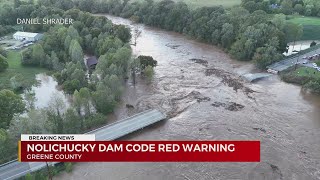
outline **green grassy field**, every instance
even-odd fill
[[[208,6],[216,6],[221,5],[225,7],[231,7],[236,5],[240,5],[241,1],[242,0],[173,0],[177,2],[182,1],[189,5],[192,8],[194,8]],[[138,1],[144,1],[142,0],[135,0]],[[154,0],[157,1],[162,1],[160,0]]]
[[[320,18],[313,17],[295,16],[289,16],[289,20],[287,21],[292,22],[297,24],[301,24],[303,27],[304,33],[301,39],[302,40],[319,40],[320,38]]]
[[[301,67],[297,69],[293,72],[298,76],[308,77],[319,78],[320,76],[320,72],[317,70],[313,68],[309,67]]]
[[[10,81],[10,77],[11,78],[18,74],[22,74],[21,75],[26,84],[30,85],[30,86],[36,83],[35,76],[35,75],[40,73],[47,72],[47,70],[42,68],[32,67],[25,67],[21,65],[21,56],[20,52],[16,51],[10,51],[8,55],[8,59],[9,67],[5,72],[0,73],[0,89],[11,89]]]

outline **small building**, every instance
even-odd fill
[[[19,40],[24,40],[33,42],[37,41],[41,39],[43,35],[39,33],[23,32],[20,31],[16,32],[13,36],[14,39]]]
[[[97,58],[94,56],[92,56],[86,59],[86,65],[89,70],[95,70],[96,66],[98,62]]]

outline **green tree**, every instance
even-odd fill
[[[9,66],[7,60],[4,56],[0,54],[0,72],[2,72],[6,70]]]
[[[151,82],[152,79],[154,74],[154,71],[152,66],[149,65],[145,68],[144,73],[149,83],[150,82]]]
[[[253,59],[258,67],[262,69],[266,68],[267,66],[282,59],[282,55],[278,52],[276,47],[279,43],[279,42],[276,38],[272,38],[268,44],[267,44],[263,47],[258,48],[255,53]]]
[[[249,11],[251,13],[258,9],[257,4],[253,1],[249,1],[247,2],[242,6]]]
[[[296,4],[294,7],[294,11],[300,14],[301,16],[304,12],[304,8],[303,5],[299,4]]]
[[[11,137],[7,130],[3,129],[0,128],[0,163],[4,163],[10,160],[15,157],[16,153],[16,147],[17,141],[14,141],[14,144]]]
[[[72,40],[70,44],[69,50],[71,59],[74,63],[80,62],[83,68],[85,68],[84,60],[84,56],[83,51],[78,41],[76,40]]]
[[[71,37],[71,39],[75,39],[79,38],[79,34],[77,30],[72,26],[69,26],[67,33],[67,35]]]
[[[114,108],[116,104],[115,98],[112,91],[105,85],[103,83],[99,83],[97,87],[97,91],[93,92],[93,102],[95,107],[97,111],[103,114],[107,114],[113,112]]]
[[[317,93],[319,94],[320,92],[320,78],[318,78],[316,79],[311,81],[304,86],[306,88],[311,90],[312,92]]]
[[[69,173],[72,171],[73,167],[72,163],[68,162],[66,164],[65,162],[66,171]]]
[[[20,139],[20,135],[23,134],[44,134],[49,132],[50,128],[47,123],[47,118],[46,114],[44,110],[33,109],[23,116],[20,116],[14,117],[10,126],[10,130],[11,136],[15,138],[16,140]]]
[[[35,109],[35,100],[36,102],[35,92],[33,90],[29,89],[25,91],[24,96],[26,102],[27,108],[28,110],[32,110]]]
[[[294,42],[294,46],[295,44],[295,42],[300,39],[303,33],[303,29],[302,25],[297,24],[290,22],[288,22],[285,27],[285,31],[286,37],[287,42]]]
[[[235,35],[233,25],[228,23],[225,23],[222,27],[221,35],[222,33],[221,40],[222,46],[225,48],[229,48],[232,44],[234,41]]]
[[[283,13],[288,15],[291,14],[292,14],[293,10],[293,5],[292,0],[283,0],[281,4],[282,10]]]
[[[65,125],[64,129],[64,133],[77,134],[82,132],[83,128],[83,118],[78,115],[74,110],[75,109],[70,108],[65,112],[64,119],[64,125]]]
[[[63,115],[65,111],[66,107],[65,103],[62,96],[60,94],[56,93],[57,94],[53,94],[48,104],[48,108],[46,110],[48,118],[48,121],[50,125],[52,134],[53,133],[57,133],[60,134],[64,133],[64,122]]]
[[[35,44],[32,49],[32,57],[33,63],[31,64],[35,65],[39,65],[43,67],[44,67],[45,63],[46,54],[45,53],[43,48],[41,44]]]
[[[154,67],[157,66],[157,61],[152,58],[154,57],[141,55],[139,56],[138,57],[141,67],[141,70],[144,71],[144,69],[148,66]]]
[[[25,104],[20,96],[9,90],[8,90],[5,89],[0,91],[0,128],[4,128],[4,129],[8,128],[13,117],[22,113],[25,111]]]
[[[57,71],[61,71],[63,69],[63,65],[62,62],[61,64],[57,55],[53,50],[51,53],[50,61],[51,59],[52,65],[53,70]]]

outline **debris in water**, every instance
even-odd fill
[[[208,61],[201,59],[195,58],[191,58],[193,59],[189,59],[192,61],[199,64],[203,65],[207,67],[208,65]]]
[[[246,95],[251,98],[253,98],[248,95],[251,93],[255,92],[255,91],[247,87],[245,87],[243,82],[241,79],[234,77],[233,76],[231,73],[225,71],[225,70],[213,68],[209,68],[211,69],[206,69],[205,74],[207,76],[215,75],[216,76],[220,78],[222,78],[222,80],[221,82],[234,89],[234,91],[238,92],[239,89],[243,90]]]
[[[243,105],[232,102],[229,106],[226,107],[227,110],[232,111],[238,111],[244,108],[244,106]]]
[[[223,107],[227,110],[232,111],[238,111],[242,110],[245,106],[244,106],[240,104],[238,104],[234,102],[223,103],[221,102],[213,102],[215,103],[211,104],[212,106],[217,107]]]
[[[248,175],[248,180],[265,179],[279,180],[283,180],[283,175],[281,171],[278,166],[275,165],[270,163],[264,162],[260,162],[260,163],[256,165],[256,167],[251,170]]]
[[[178,45],[167,43],[169,44],[164,45],[171,48],[172,49],[176,49],[182,45]]]
[[[134,108],[134,106],[130,104],[126,104],[126,108]]]
[[[266,133],[266,130],[263,128],[251,128],[255,130],[260,130],[262,132]]]

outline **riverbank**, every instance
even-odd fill
[[[303,89],[308,89],[312,91],[314,93],[319,93],[318,89],[320,88],[320,85],[317,83],[320,78],[320,72],[316,69],[312,67],[298,66],[294,66],[280,73],[280,76],[283,81],[290,83],[296,84],[302,86]],[[310,85],[313,84],[312,86]]]

